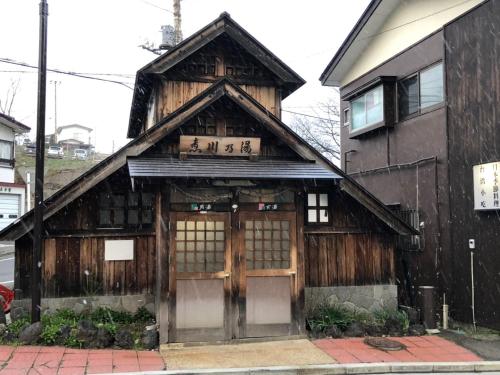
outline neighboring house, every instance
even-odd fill
[[[0,229],[4,228],[19,218],[25,211],[25,185],[21,184],[15,183],[15,138],[17,134],[24,134],[30,131],[29,127],[17,121],[12,117],[0,113]]]
[[[497,164],[476,167],[478,191],[474,196],[473,165],[500,161],[500,8],[500,1],[455,0],[437,1],[387,1],[373,0],[368,7],[320,78],[324,85],[340,87],[342,118],[341,135],[342,166],[348,174],[421,231],[421,235],[401,239],[398,254],[399,279],[406,285],[404,299],[408,303],[414,303],[416,287],[430,285],[436,287],[436,302],[441,303],[445,294],[452,318],[472,322],[472,295],[475,290],[475,318],[478,324],[500,329],[500,297],[499,210]],[[473,261],[474,281],[471,280],[471,252],[475,253]]]
[[[60,145],[63,146],[66,151],[76,149],[76,148],[89,149],[91,148],[91,133],[93,129],[82,125],[76,124],[71,124],[58,127],[55,136],[55,142]]]
[[[121,302],[123,306],[154,305],[162,342],[208,341],[305,334],[304,306],[336,293],[373,309],[397,307],[394,267],[395,235],[418,233],[316,151],[281,121],[281,100],[303,85],[304,80],[231,19],[226,12],[220,17],[140,70],[137,75],[128,131],[131,142],[46,200],[42,306],[61,297],[92,296],[92,304]],[[30,296],[33,214],[30,210],[19,222],[0,232],[0,240],[15,240],[16,256],[15,296]]]

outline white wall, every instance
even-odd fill
[[[90,132],[84,129],[77,127],[69,127],[67,128],[63,128],[57,137],[57,142],[59,142],[70,139],[75,139],[86,144],[88,144],[90,139]]]
[[[401,2],[399,6],[389,15],[386,21],[376,33],[368,46],[361,54],[356,62],[341,80],[341,86],[346,85],[410,46],[442,27],[447,23],[483,1],[484,0],[470,0],[466,2],[462,0],[410,0]]]
[[[14,131],[10,128],[2,124],[0,124],[0,140],[11,141],[13,142],[14,140],[15,135]]]

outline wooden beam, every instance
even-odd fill
[[[164,187],[156,194],[156,320],[159,324],[160,343],[165,343],[169,342],[169,280],[170,276],[169,251],[169,232],[168,228],[169,222],[169,206],[170,194],[168,188]]]

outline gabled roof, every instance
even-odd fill
[[[0,124],[1,124],[8,127],[12,129],[15,133],[20,134],[30,132],[31,128],[27,126],[16,120],[13,117],[0,113]]]
[[[340,184],[341,188],[370,210],[377,217],[397,233],[404,234],[414,234],[419,233],[392,213],[389,209],[322,155],[277,118],[271,114],[260,104],[227,78],[223,78],[174,112],[143,133],[138,137],[48,198],[45,203],[44,221],[127,164],[127,158],[138,156],[193,117],[223,97],[230,99],[257,120],[271,132],[278,137],[305,160],[314,161],[342,178]],[[0,240],[16,240],[33,229],[33,209],[0,232]]]
[[[340,71],[343,73],[350,68],[355,61],[356,56],[359,55],[370,42],[370,37],[363,40],[360,36],[360,32],[370,23],[370,29],[375,33],[385,20],[390,13],[398,4],[399,0],[371,0],[369,4],[355,25],[321,75],[319,79],[323,85],[340,86],[340,79],[330,77]],[[355,55],[347,62],[341,63],[346,54],[351,51],[351,47],[356,50],[351,54]],[[381,16],[376,19],[372,17],[379,6],[386,8],[380,14]]]
[[[232,19],[228,13],[224,12],[215,20],[156,59],[145,66],[137,72],[129,123],[129,127],[127,137],[132,138],[139,134],[146,109],[152,82],[155,76],[161,75],[197,51],[223,34],[227,35],[278,77],[283,87],[282,97],[284,98],[304,84],[306,82],[300,76]]]
[[[78,128],[86,130],[89,132],[92,132],[93,130],[92,128],[88,127],[78,124],[71,124],[67,125],[59,126],[57,128],[57,133],[60,133],[62,129],[71,128],[75,127]]]

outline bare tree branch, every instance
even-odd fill
[[[20,82],[20,81],[19,77],[17,80],[11,79],[9,88],[7,90],[5,97],[5,101],[0,100],[0,112],[2,113],[10,116],[12,111],[12,107],[16,97],[18,90]]]
[[[340,160],[340,111],[337,102],[332,98],[326,102],[318,103],[317,107],[319,111],[314,111],[317,118],[295,115],[291,122],[291,127],[310,144],[325,156],[333,161]]]

